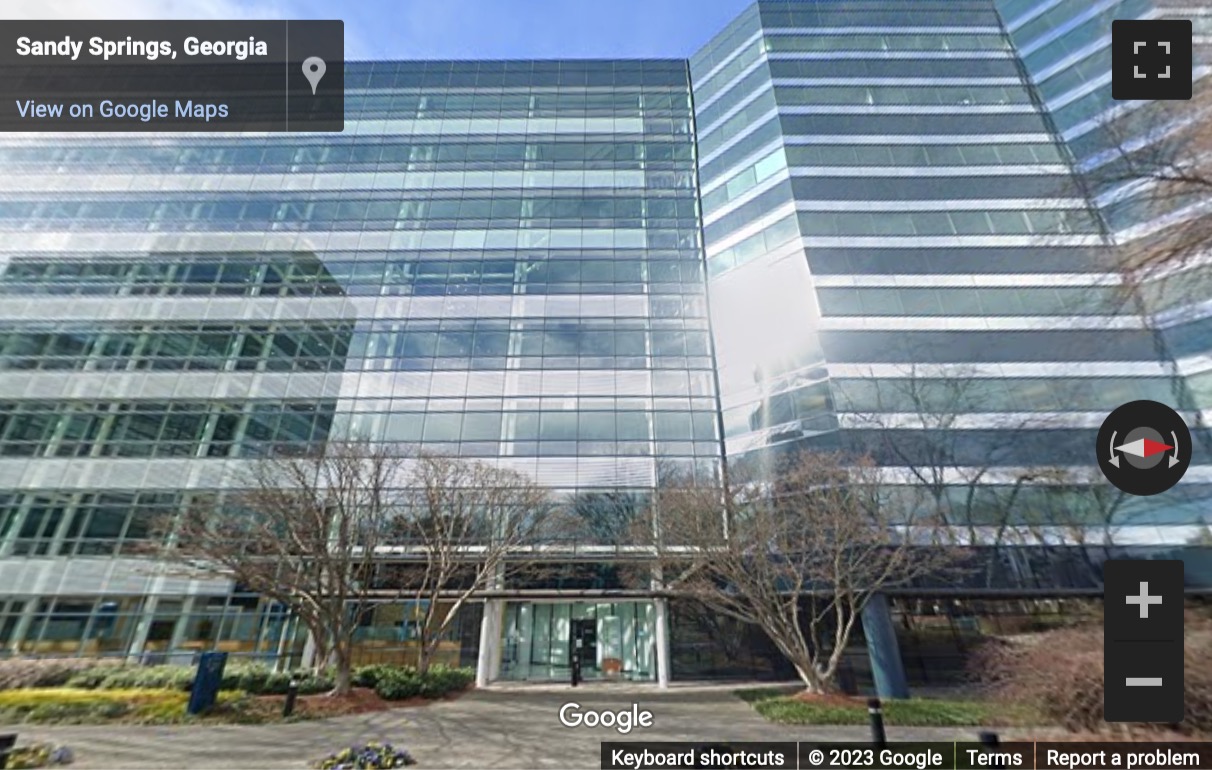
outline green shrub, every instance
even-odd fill
[[[25,689],[0,692],[0,722],[81,723],[108,721],[128,714],[140,698],[184,697],[175,693],[147,693],[127,690],[121,691],[93,692],[68,689]]]
[[[466,668],[454,668],[440,664],[431,666],[425,674],[419,674],[413,667],[383,667],[377,672],[376,693],[385,700],[403,700],[415,697],[436,699],[467,688],[475,679],[474,669]]]
[[[296,673],[300,683],[300,693],[305,695],[318,694],[330,691],[337,685],[335,679],[328,671],[316,676],[313,672]],[[282,684],[280,690],[277,694],[285,694],[290,676],[286,674],[286,682]]]
[[[181,693],[164,693],[162,697],[148,698],[139,701],[132,710],[128,722],[152,725],[167,725],[189,723],[201,717],[187,714],[188,695]],[[236,723],[258,723],[262,720],[253,713],[246,693],[225,691],[220,693],[213,709],[201,718],[219,717],[225,722]]]
[[[474,670],[469,668],[455,668],[438,664],[430,667],[426,674],[421,677],[422,681],[421,696],[428,698],[441,698],[451,693],[464,690],[474,682],[475,676]]]
[[[384,664],[374,664],[355,668],[353,672],[352,683],[358,687],[375,688],[381,679],[400,669],[412,667],[395,666]]]
[[[119,702],[103,702],[99,703],[48,703],[35,706],[24,713],[25,721],[40,723],[71,723],[105,721],[125,716],[130,710],[129,705]]]
[[[191,687],[194,677],[194,669],[190,667],[165,665],[155,666],[130,666],[119,668],[102,679],[98,689],[104,690],[127,689],[164,689],[180,691],[186,691]]]
[[[421,694],[422,686],[422,680],[415,670],[408,668],[400,668],[382,672],[374,689],[378,696],[386,700],[404,700],[417,697]]]
[[[64,686],[75,676],[91,671],[106,672],[121,664],[121,661],[76,658],[64,659],[18,659],[0,660],[0,691],[14,689]]]
[[[261,694],[265,691],[267,682],[273,675],[272,670],[266,666],[257,664],[229,664],[225,668],[220,689],[227,690],[243,690],[251,694]]]
[[[334,688],[336,682],[326,673],[318,675],[310,671],[275,672],[268,667],[260,664],[242,664],[226,668],[221,687],[225,690],[242,690],[253,695],[286,695],[292,679],[298,681],[300,694],[306,695],[324,693]]]
[[[114,673],[114,666],[96,666],[76,672],[65,682],[64,686],[77,689],[94,690],[100,688],[107,677]]]
[[[143,689],[164,689],[185,692],[191,688],[195,675],[195,668],[191,666],[160,665],[156,666],[108,666],[79,671],[66,681],[66,686],[88,690]],[[237,663],[226,666],[221,684],[221,690],[239,690],[255,695],[285,695],[293,678],[300,682],[300,694],[317,694],[331,690],[335,683],[330,674],[315,675],[312,671],[275,672],[266,665]]]
[[[188,694],[169,693],[175,697],[168,697],[145,700],[138,703],[132,710],[130,722],[142,724],[177,724],[185,721],[191,717],[186,712],[188,701]]]
[[[293,678],[298,683],[300,694],[305,695],[321,694],[332,690],[335,686],[335,680],[327,671],[317,675],[311,671],[296,671],[294,672],[283,672],[271,675],[264,683],[264,688],[260,694],[271,695],[285,695]]]
[[[251,693],[263,695],[284,695],[288,690],[293,675],[289,672],[270,672],[268,676],[258,682],[254,683],[257,689],[246,689]],[[300,694],[311,694],[312,686],[315,681],[314,676],[298,676],[299,690]]]
[[[134,689],[92,691],[62,688],[14,690],[0,693],[0,723],[18,723],[25,722],[82,724],[118,721],[125,723],[152,724],[182,724],[200,719],[185,713],[189,696],[185,691]],[[257,724],[264,721],[264,714],[244,692],[220,692],[214,710],[201,718],[233,723]]]

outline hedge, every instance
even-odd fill
[[[354,681],[361,686],[373,686],[377,694],[385,700],[404,700],[417,697],[435,699],[466,689],[475,679],[474,668],[454,668],[439,664],[431,666],[425,674],[420,674],[415,668],[407,666],[398,667],[376,666],[355,670]]]

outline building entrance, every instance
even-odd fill
[[[505,609],[500,677],[505,680],[524,681],[567,681],[571,679],[572,655],[580,655],[580,678],[585,681],[623,680],[630,681],[655,680],[654,607],[651,601],[620,602],[509,602]],[[578,638],[581,642],[579,648],[574,643]]]

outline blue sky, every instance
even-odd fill
[[[342,3],[347,27],[365,40],[372,58],[544,58],[688,57],[749,5],[749,0],[402,0],[373,0],[362,3]]]
[[[10,0],[0,7],[0,18],[121,19],[257,18],[342,19],[346,22],[347,59],[392,58],[398,59],[688,57],[749,5],[752,0],[259,0],[255,2],[238,0]]]

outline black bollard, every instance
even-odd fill
[[[979,741],[985,748],[987,752],[992,752],[996,750],[1000,743],[999,737],[997,733],[992,731],[983,731],[978,734]],[[996,757],[990,767],[999,768],[1004,766]]]
[[[283,709],[283,717],[287,718],[292,716],[294,711],[299,691],[299,682],[295,679],[291,679],[287,691]]]
[[[880,699],[877,697],[868,699],[868,709],[871,726],[872,740],[873,744],[878,748],[882,748],[886,747],[887,743],[882,711],[882,704]]]
[[[570,638],[570,664],[571,686],[575,688],[581,681],[581,659],[582,637],[579,624],[574,621],[573,626],[572,634]]]

